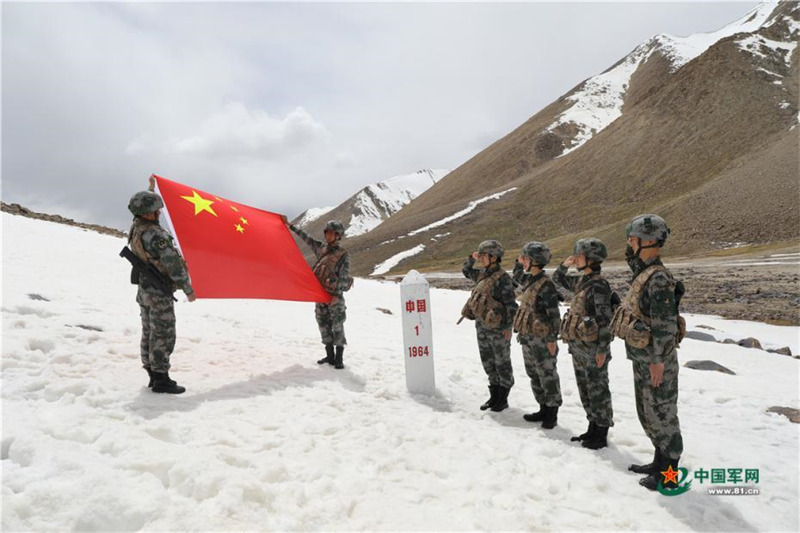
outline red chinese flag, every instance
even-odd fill
[[[193,287],[198,298],[254,298],[328,303],[331,298],[315,277],[282,220],[280,215],[230,201],[198,189],[156,176],[157,185],[166,207],[166,217],[187,264]]]

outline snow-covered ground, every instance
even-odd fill
[[[72,228],[3,214],[2,491],[3,530],[618,530],[798,530],[798,426],[782,416],[765,412],[771,405],[798,407],[798,360],[762,351],[701,341],[684,340],[679,360],[712,359],[736,372],[737,376],[682,368],[679,408],[686,447],[682,464],[690,469],[733,468],[760,469],[759,496],[711,496],[696,480],[688,493],[672,498],[644,490],[626,465],[650,458],[652,451],[635,415],[631,370],[619,341],[614,341],[610,377],[616,419],[608,448],[594,453],[568,441],[586,428],[568,355],[563,350],[558,359],[564,398],[557,428],[548,432],[521,419],[534,405],[516,342],[512,354],[517,383],[510,395],[511,408],[499,414],[477,410],[487,394],[472,324],[454,325],[466,293],[432,289],[431,299],[438,394],[434,397],[410,396],[405,389],[399,287],[393,283],[359,279],[348,296],[346,370],[340,371],[314,363],[322,354],[310,303],[207,300],[177,303],[178,340],[171,374],[189,390],[177,397],[149,393],[138,355],[139,317],[126,263],[117,256],[123,240]],[[737,322],[768,345],[784,345],[799,329]],[[723,329],[731,324],[715,317],[689,316],[690,330],[701,324]]]

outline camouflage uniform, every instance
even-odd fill
[[[633,365],[637,414],[644,431],[656,449],[670,459],[679,459],[683,450],[683,443],[677,411],[678,389],[678,365],[676,343],[678,309],[675,296],[675,281],[668,272],[663,271],[654,273],[645,286],[640,301],[641,311],[651,319],[650,329],[653,343],[645,348],[635,348],[626,343],[627,358],[631,360]],[[652,387],[649,364],[665,363],[663,381],[659,387]],[[633,268],[634,279],[649,266],[663,264],[660,258],[655,258],[648,261],[639,261]]]
[[[505,272],[492,289],[492,298],[503,304],[505,312],[498,328],[491,328],[483,323],[479,317],[475,320],[479,350],[482,363],[491,385],[512,389],[514,382],[513,370],[510,355],[510,340],[505,340],[504,331],[511,331],[514,316],[518,307],[515,297],[513,281]],[[475,261],[473,257],[469,256],[463,266],[462,271],[465,277],[475,282],[479,282],[495,273],[501,268],[496,262],[487,268],[473,269]]]
[[[171,295],[166,295],[158,288],[149,283],[146,278],[140,276],[137,296],[142,322],[142,336],[140,346],[141,358],[144,368],[159,373],[166,373],[170,367],[170,356],[174,348],[176,337],[174,303]],[[129,242],[134,252],[143,260],[154,264],[159,271],[172,281],[174,290],[179,287],[188,295],[194,293],[184,260],[173,244],[172,236],[156,222],[136,217],[129,233]]]
[[[598,337],[596,342],[569,341],[568,348],[573,357],[573,365],[580,398],[589,422],[601,427],[613,427],[613,413],[608,374],[608,366],[612,357],[610,351],[610,344],[613,338],[609,326],[614,313],[611,302],[612,292],[610,286],[600,273],[599,265],[590,274],[575,276],[567,276],[567,267],[560,264],[553,276],[555,282],[573,293],[579,292],[591,284],[587,297],[587,315],[593,319],[598,328]],[[597,367],[595,357],[597,353],[606,355],[604,363],[601,368]]]
[[[560,314],[558,306],[559,300],[558,294],[554,284],[544,272],[534,275],[525,272],[522,264],[516,261],[513,272],[513,280],[521,287],[520,294],[528,290],[543,277],[547,279],[539,290],[534,311],[549,328],[549,333],[543,337],[537,337],[531,334],[518,333],[517,339],[522,348],[526,372],[530,379],[535,400],[540,405],[553,407],[562,405],[562,400],[560,388],[560,381],[557,369],[557,354],[551,355],[546,344],[556,342],[561,323]]]
[[[346,319],[346,308],[344,296],[344,292],[349,288],[351,283],[349,254],[341,248],[338,242],[332,245],[313,239],[303,230],[290,224],[290,229],[298,235],[312,250],[318,261],[325,257],[326,255],[343,251],[342,257],[335,265],[332,278],[318,280],[331,296],[335,297],[336,301],[332,303],[317,303],[315,307],[315,316],[320,332],[323,344],[341,347],[347,344],[344,329],[344,323]]]

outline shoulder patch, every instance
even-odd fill
[[[162,250],[167,248],[169,244],[168,240],[165,238],[160,237],[155,239],[153,245],[157,248]]]

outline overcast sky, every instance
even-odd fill
[[[112,3],[30,4],[2,3],[2,198],[31,208],[126,229],[131,218],[125,207],[131,194],[144,188],[151,172],[251,205],[293,216],[310,207],[338,204],[366,184],[425,168],[455,168],[588,77],[600,73],[649,38],[661,32],[681,36],[718,29],[748,12],[757,2],[721,3],[331,4],[244,3],[158,4]]]

